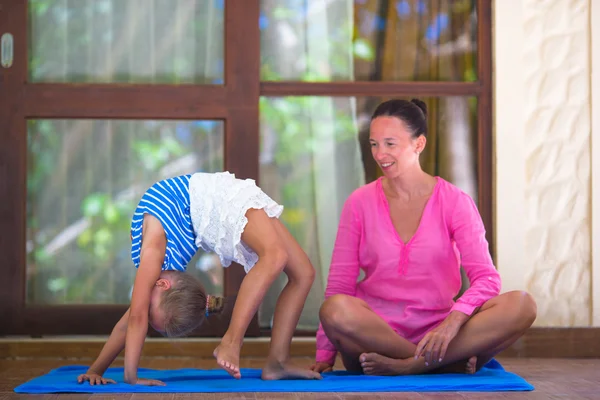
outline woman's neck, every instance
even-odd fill
[[[432,189],[435,185],[435,178],[420,169],[417,169],[413,171],[408,171],[394,178],[384,178],[387,184],[387,188],[391,195],[402,199],[409,200],[415,197],[421,197],[431,194]]]

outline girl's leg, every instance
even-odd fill
[[[346,369],[350,371],[361,371],[359,356],[365,352],[375,352],[379,354],[384,354],[388,357],[403,359],[413,356],[417,346],[398,335],[388,324],[370,308],[366,302],[353,296],[339,294],[329,297],[320,308],[320,318],[324,331],[329,339],[336,347],[340,353]]]
[[[282,291],[277,301],[274,316],[271,343],[267,364],[263,370],[262,378],[270,380],[277,379],[320,379],[320,374],[307,369],[292,367],[288,364],[290,353],[291,341],[307,297],[314,281],[315,271],[307,255],[279,219],[271,219],[288,255],[288,263],[284,270],[288,278],[288,282]]]
[[[217,363],[238,380],[241,376],[239,369],[239,356],[242,344],[243,338],[251,320],[256,313],[267,291],[277,277],[284,269],[288,261],[288,256],[283,243],[272,221],[263,210],[249,209],[246,214],[248,222],[242,234],[241,240],[253,249],[258,254],[258,261],[243,280],[239,290],[229,326],[219,345],[214,352]]]

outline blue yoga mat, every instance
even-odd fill
[[[115,380],[117,384],[99,385],[79,384],[76,380],[77,376],[87,370],[87,366],[67,366],[52,370],[47,374],[33,379],[15,388],[16,393],[193,393],[254,392],[427,392],[450,391],[490,392],[503,391],[532,391],[534,387],[518,375],[505,371],[499,362],[492,360],[474,375],[456,374],[436,374],[390,377],[370,376],[342,371],[336,371],[322,374],[324,379],[307,381],[302,380],[264,381],[260,379],[261,369],[241,369],[242,379],[236,380],[220,369],[204,370],[194,369],[161,370],[139,369],[139,375],[145,378],[162,380],[167,385],[163,387],[159,386],[153,387],[123,384],[123,368],[110,368],[104,376]]]

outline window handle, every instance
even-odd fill
[[[0,61],[2,68],[9,68],[12,66],[13,62],[14,45],[13,44],[13,35],[9,33],[4,33],[1,37],[0,42],[1,52]]]

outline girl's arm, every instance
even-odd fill
[[[125,339],[129,314],[129,308],[114,327],[108,340],[103,347],[98,357],[88,370],[86,374],[95,374],[102,376],[106,370],[112,363],[114,360],[125,347]]]
[[[143,383],[138,380],[137,371],[143,345],[147,333],[148,325],[149,306],[152,291],[160,275],[166,251],[166,239],[163,228],[159,220],[146,214],[144,221],[144,237],[142,245],[140,262],[134,283],[126,333],[125,350],[125,363],[124,376],[125,382],[130,384]]]

